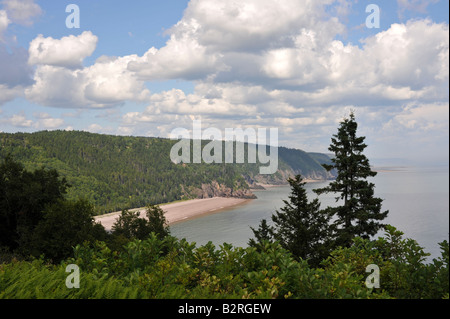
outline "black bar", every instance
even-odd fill
[[[363,318],[372,316],[383,317],[398,314],[404,317],[432,309],[434,314],[441,310],[447,310],[450,304],[449,300],[302,300],[208,300],[192,300],[185,300],[0,300],[0,308],[3,314],[8,310],[14,311],[15,315],[49,313],[49,309],[53,315],[78,315],[83,314],[91,316],[101,316],[101,318],[115,317],[119,314],[129,314],[124,319],[141,313],[146,318],[267,318],[289,318],[322,317],[326,315],[344,315]]]

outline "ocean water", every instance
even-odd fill
[[[414,239],[431,255],[429,260],[440,256],[440,250],[438,244],[449,237],[449,172],[448,167],[440,168],[387,168],[378,172],[377,176],[370,180],[376,185],[375,195],[383,199],[383,210],[389,210],[389,214],[384,223],[390,224],[405,233],[404,237]],[[185,238],[189,241],[202,245],[210,241],[217,246],[221,245],[225,242],[237,246],[246,247],[249,239],[253,237],[253,233],[250,227],[257,228],[263,218],[270,222],[272,213],[284,206],[283,200],[287,200],[291,189],[287,186],[281,186],[253,192],[259,198],[248,203],[213,214],[182,222],[171,226],[171,234],[179,238]],[[336,205],[334,193],[318,196],[322,208]],[[323,187],[329,183],[325,181],[305,184],[310,200],[317,197],[312,190]]]

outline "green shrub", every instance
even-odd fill
[[[442,256],[429,264],[424,263],[426,254],[413,240],[401,238],[403,234],[392,227],[387,227],[386,236],[375,240],[356,238],[350,247],[337,249],[317,268],[313,268],[303,259],[298,260],[278,243],[262,242],[258,249],[253,247],[241,248],[226,244],[216,247],[211,243],[198,247],[192,243],[169,236],[161,240],[154,232],[145,240],[131,240],[119,250],[112,250],[105,242],[86,243],[75,248],[73,257],[57,265],[45,264],[43,260],[25,261],[14,261],[0,265],[0,298],[55,298],[59,299],[74,298],[115,299],[130,298],[190,298],[194,299],[231,298],[235,299],[250,298],[299,298],[303,299],[356,298],[448,298],[448,242],[441,243]],[[69,289],[64,285],[68,274],[65,270],[68,264],[77,264],[81,272],[79,289]],[[380,269],[380,288],[366,288],[365,281],[368,275],[365,267],[375,263]]]

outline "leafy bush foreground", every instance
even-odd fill
[[[13,299],[31,298],[80,299],[192,298],[239,298],[305,298],[309,299],[348,298],[427,298],[440,299],[449,297],[449,246],[447,240],[440,244],[443,255],[429,263],[425,262],[428,255],[413,239],[404,239],[402,233],[391,226],[386,226],[386,235],[375,240],[356,238],[351,247],[336,249],[318,268],[313,268],[304,260],[295,258],[277,243],[266,243],[258,247],[243,248],[225,244],[217,248],[211,243],[198,247],[194,244],[168,236],[161,240],[154,232],[147,239],[130,241],[119,250],[111,250],[104,242],[86,243],[75,247],[74,256],[57,265],[47,264],[42,258],[31,261],[13,261],[0,265],[0,298]],[[80,269],[80,288],[67,289],[66,280],[69,275],[65,268],[70,264],[76,264]],[[366,278],[371,274],[365,270],[369,264],[376,264],[380,270],[380,288],[366,288]]]

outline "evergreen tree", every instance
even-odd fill
[[[250,227],[254,234],[255,238],[251,238],[247,244],[251,247],[261,248],[261,245],[265,242],[272,242],[273,240],[273,228],[267,224],[267,220],[263,219],[260,224],[257,230],[252,227]]]
[[[266,221],[263,220],[258,230],[252,229],[258,242],[254,240],[250,240],[249,245],[257,247],[265,240],[273,240],[278,241],[281,245],[295,256],[307,260],[312,265],[316,266],[328,255],[330,244],[330,230],[329,223],[330,217],[326,210],[320,210],[320,204],[317,198],[309,203],[306,191],[304,187],[305,183],[299,174],[293,179],[289,177],[288,181],[291,187],[291,193],[289,197],[289,201],[284,200],[285,206],[271,216],[274,226],[268,226]]]
[[[349,246],[353,238],[358,236],[364,238],[368,238],[376,234],[383,226],[380,222],[387,216],[388,211],[381,212],[381,207],[382,199],[374,197],[374,191],[375,185],[367,181],[367,178],[376,176],[376,172],[372,171],[367,158],[363,153],[364,149],[368,146],[364,143],[365,137],[357,137],[357,131],[358,125],[352,111],[349,118],[345,118],[340,124],[337,134],[333,135],[331,144],[329,148],[335,155],[330,165],[324,164],[323,166],[329,171],[336,168],[337,174],[337,178],[326,187],[314,190],[317,194],[330,193],[330,192],[339,194],[335,201],[343,200],[343,205],[333,208],[329,208],[332,215],[336,216],[335,225],[337,239],[336,244],[342,246]]]
[[[169,235],[170,235],[170,229],[166,220],[164,211],[158,206],[156,205],[149,205],[146,209],[146,214],[148,221],[150,231],[156,233],[161,239]]]

